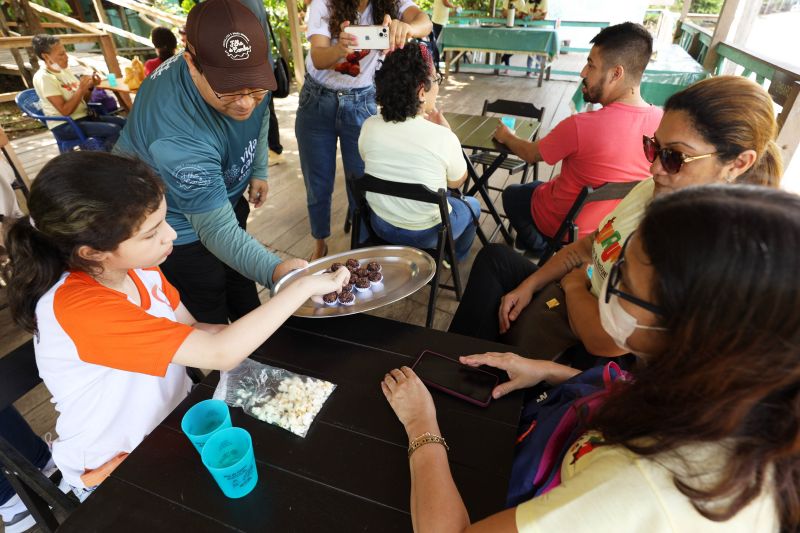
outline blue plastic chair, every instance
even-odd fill
[[[106,150],[105,144],[103,140],[95,137],[87,137],[83,131],[71,117],[63,116],[48,116],[43,114],[42,106],[35,89],[28,89],[20,92],[16,97],[15,101],[17,105],[23,113],[42,122],[47,127],[47,121],[57,121],[69,123],[77,135],[78,139],[61,139],[52,129],[51,131],[56,139],[60,153],[68,152],[78,147],[84,150],[94,150],[101,151]]]

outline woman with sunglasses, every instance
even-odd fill
[[[652,179],[644,180],[602,221],[595,233],[564,247],[540,269],[505,246],[489,245],[480,252],[473,266],[464,296],[451,324],[450,331],[494,340],[501,338],[539,356],[555,356],[559,353],[537,353],[538,346],[526,346],[525,335],[550,335],[549,331],[537,331],[537,307],[528,307],[537,292],[559,281],[562,292],[559,303],[567,308],[566,343],[581,344],[593,355],[611,357],[622,355],[627,351],[618,346],[602,327],[597,305],[600,290],[628,235],[636,229],[647,205],[653,198],[689,186],[716,183],[748,183],[777,187],[782,173],[780,152],[774,141],[777,131],[772,101],[766,91],[754,82],[738,76],[717,76],[697,83],[672,96],[665,105],[665,113],[653,137],[644,139],[644,152],[651,164]]]
[[[452,478],[431,395],[411,369],[404,367],[387,373],[380,387],[410,437],[411,517],[417,531],[455,532],[468,531],[515,532],[551,531],[588,532],[647,531],[760,532],[797,531],[800,523],[800,368],[800,279],[795,272],[800,261],[800,196],[761,187],[727,187],[716,185],[686,189],[652,202],[638,230],[629,237],[613,268],[620,275],[606,278],[597,311],[608,334],[622,349],[634,351],[645,364],[638,365],[628,380],[616,382],[605,400],[585,423],[586,432],[573,443],[562,462],[561,483],[545,494],[472,524]],[[546,380],[557,385],[576,371],[547,361],[525,359],[507,354],[485,354],[460,358],[471,367],[486,364],[508,370],[510,379],[495,396]]]
[[[340,146],[345,176],[361,176],[364,172],[364,163],[358,152],[358,139],[363,121],[377,113],[373,80],[384,54],[404,47],[409,38],[422,38],[430,34],[432,25],[427,15],[411,0],[311,0],[308,10],[306,35],[311,46],[306,61],[307,75],[300,95],[295,124],[301,167],[307,191],[307,205],[312,236],[315,242],[311,260],[327,255],[326,239],[330,236],[331,205],[337,166],[337,142]],[[360,49],[361,44],[355,35],[348,32],[348,26],[384,26],[388,39],[388,48],[384,50]]]
[[[436,100],[442,76],[436,73],[428,47],[413,42],[387,56],[382,67],[375,75],[376,95],[382,115],[368,118],[362,127],[359,143],[360,153],[365,163],[365,173],[381,179],[397,182],[422,184],[432,190],[461,187],[467,176],[467,169],[460,143],[442,114],[436,107]],[[372,193],[367,193],[366,198],[372,212],[370,219],[372,228],[379,237],[388,242],[426,249],[435,248],[442,223],[437,205]],[[480,204],[475,197],[456,198],[448,198],[452,232],[457,256],[460,261],[467,256],[476,234],[473,218],[480,215]]]

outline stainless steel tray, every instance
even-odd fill
[[[364,267],[371,261],[377,261],[382,265],[383,283],[364,292],[353,291],[357,300],[354,305],[347,306],[341,305],[327,306],[320,297],[313,297],[308,300],[295,312],[294,316],[318,318],[348,315],[371,310],[390,304],[408,296],[426,285],[433,277],[436,267],[435,261],[429,254],[415,248],[403,246],[378,246],[351,250],[319,259],[311,263],[305,268],[291,272],[278,281],[271,292],[275,294],[301,277],[322,273],[335,262],[343,263],[350,258],[358,259]]]

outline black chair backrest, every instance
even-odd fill
[[[535,119],[541,121],[545,111],[545,107],[539,108],[528,102],[524,102],[500,99],[490,102],[487,98],[484,102],[482,114],[493,113],[505,115],[510,115]]]
[[[77,498],[63,493],[17,450],[0,435],[0,468],[14,490],[18,494],[34,517],[40,529],[44,531],[54,531],[78,505]],[[35,360],[33,341],[29,341],[0,358],[0,410],[5,409],[41,382]]]
[[[538,265],[542,265],[565,244],[573,242],[577,240],[579,229],[575,223],[580,212],[586,204],[600,201],[615,200],[622,200],[640,181],[630,181],[630,182],[608,183],[596,188],[586,186],[582,188],[579,194],[553,237],[548,239],[548,245],[545,253],[541,256]]]
[[[366,200],[366,193],[368,192],[396,197],[438,205],[442,222],[441,231],[446,231],[449,226],[449,213],[446,190],[441,188],[436,192],[421,184],[404,183],[385,180],[366,174],[359,177],[351,176],[347,178],[347,185],[356,203],[355,207],[357,215],[354,219],[353,231],[351,235],[353,248],[360,244],[358,241],[360,228],[356,226],[355,221],[363,219],[368,230],[372,232],[369,222],[370,210]]]

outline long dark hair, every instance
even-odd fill
[[[692,479],[675,471],[675,485],[704,517],[718,521],[728,520],[764,491],[774,496],[784,531],[796,531],[800,520],[800,279],[797,268],[800,263],[800,196],[764,187],[718,185],[688,188],[653,200],[637,232],[656,275],[653,291],[658,304],[663,308],[668,347],[635,370],[633,382],[620,385],[591,421],[591,425],[602,432],[608,443],[619,444],[644,457],[679,450],[683,445],[713,443],[722,445],[723,467],[712,483],[699,486]]]
[[[381,68],[375,74],[376,100],[381,107],[381,113],[384,121],[402,122],[409,118],[417,115],[422,104],[419,100],[419,89],[423,86],[427,92],[432,86],[433,63],[430,54],[425,46],[415,42],[408,42],[404,48],[398,49],[387,55]]]
[[[358,23],[358,7],[361,0],[328,0],[329,18],[329,28],[332,38],[337,38],[341,30],[340,26],[343,22],[348,21],[354,25]],[[382,25],[385,15],[389,14],[392,19],[398,18],[398,14],[396,0],[369,0],[372,7],[372,16],[374,25]]]
[[[754,165],[737,178],[737,182],[767,185],[777,187],[783,174],[781,151],[775,140],[778,130],[772,100],[767,91],[753,81],[741,76],[715,76],[696,83],[671,96],[665,104],[665,112],[684,111],[690,118],[694,127],[718,152],[717,159],[727,163],[746,150],[754,150],[758,155]]]
[[[174,55],[177,47],[177,39],[174,33],[168,28],[161,26],[154,28],[151,33],[151,40],[159,58],[163,61],[165,61]]]
[[[112,251],[133,235],[146,216],[158,209],[164,194],[163,183],[142,160],[96,151],[79,151],[60,155],[46,164],[32,184],[28,205],[30,216],[17,219],[9,229],[7,243],[13,271],[8,288],[9,307],[15,323],[27,331],[36,333],[35,308],[37,302],[66,270],[75,270],[96,274],[102,271],[101,266],[78,255],[79,248],[85,245],[99,251]]]

